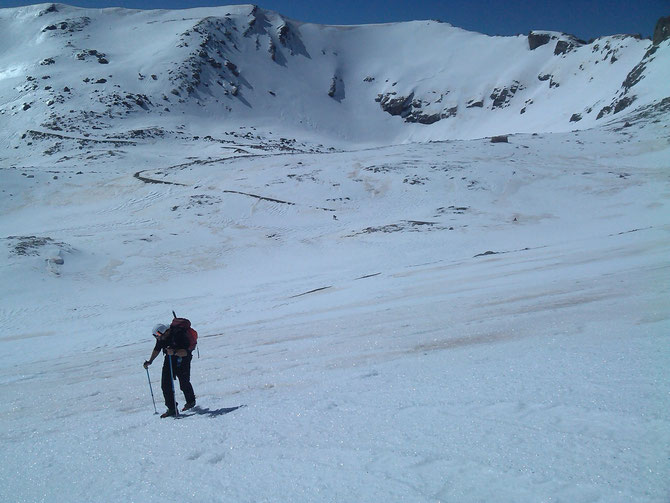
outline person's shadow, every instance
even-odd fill
[[[213,410],[207,408],[203,408],[197,405],[190,410],[193,414],[204,415],[211,417],[216,417],[225,415],[230,413],[241,408],[246,407],[246,405],[242,405],[234,407],[224,408]]]

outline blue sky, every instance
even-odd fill
[[[123,7],[143,9],[173,9],[206,6],[226,5],[236,3],[255,3],[266,9],[274,10],[295,20],[325,24],[356,24],[381,23],[422,19],[438,19],[466,29],[492,35],[512,35],[527,32],[532,29],[563,31],[585,39],[620,33],[640,34],[651,37],[656,21],[662,16],[670,16],[670,1],[666,0],[418,0],[346,0],[333,2],[313,0],[262,0],[246,2],[237,2],[222,0],[71,0],[62,2],[82,7]],[[25,0],[0,0],[0,7],[11,7],[45,2]]]

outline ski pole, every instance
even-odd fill
[[[167,355],[169,359],[169,366],[170,370],[171,384],[173,395],[174,406],[175,412],[175,416],[179,416],[179,412],[177,406],[175,389],[174,384],[174,377],[173,372],[172,359],[171,355]]]
[[[158,414],[155,401],[154,395],[149,374],[148,368],[146,368],[147,376],[149,383],[150,390],[152,398],[153,404],[155,410],[155,414]]]

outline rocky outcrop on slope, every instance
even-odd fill
[[[234,34],[237,28],[229,18],[205,18],[181,35],[178,47],[192,48],[189,54],[182,64],[174,70],[168,70],[169,79],[175,86],[171,93],[184,101],[184,96],[197,96],[203,93],[211,94],[215,91],[208,89],[211,84],[220,87],[222,95],[236,95],[239,90],[240,83],[236,65],[227,57],[237,49]]]
[[[638,97],[634,92],[634,87],[647,77],[646,71],[650,63],[654,61],[659,50],[659,44],[653,44],[645,54],[641,61],[630,71],[625,79],[622,83],[620,91],[615,95],[610,104],[603,107],[598,114],[597,119],[601,119],[609,115],[614,115],[629,108],[636,101]],[[670,22],[670,18],[662,18],[656,26],[662,25],[663,19],[668,19]]]
[[[328,92],[328,96],[334,99],[339,102],[340,102],[346,98],[344,81],[340,75],[336,74],[332,78],[330,87]]]
[[[491,109],[503,108],[509,106],[512,99],[518,91],[524,90],[524,86],[520,82],[515,80],[509,87],[495,88],[489,97],[492,100]]]
[[[408,96],[400,95],[395,91],[378,94],[376,100],[383,111],[393,116],[400,116],[408,123],[432,124],[444,119],[448,119],[457,116],[459,108],[457,104],[443,105],[444,98],[449,94],[451,90],[444,90],[440,92],[435,91],[431,94],[438,97],[434,99],[425,97],[419,98],[412,91]],[[486,109],[493,110],[509,107],[515,95],[526,88],[518,81],[513,81],[509,86],[493,88],[486,102]],[[484,108],[485,100],[470,99],[466,105],[466,109],[477,108]]]
[[[432,124],[440,120],[456,116],[458,111],[458,106],[447,107],[437,106],[435,104],[440,104],[445,94],[441,94],[437,100],[432,101],[415,98],[413,92],[406,96],[400,96],[394,91],[378,95],[376,99],[382,109],[387,113],[394,116],[400,116],[408,123]]]
[[[90,18],[86,16],[69,19],[53,24],[49,24],[42,29],[42,32],[59,32],[62,34],[72,34],[83,31],[91,22]],[[55,10],[47,11],[48,9],[43,13],[58,12]]]

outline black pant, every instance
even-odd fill
[[[193,388],[190,382],[190,370],[192,355],[184,357],[170,356],[166,355],[163,363],[161,384],[166,406],[169,410],[174,410],[175,406],[175,399],[173,391],[173,383],[171,382],[169,358],[172,358],[172,371],[174,378],[179,380],[180,389],[184,394],[185,399],[187,403],[191,402],[195,402],[195,396]]]

